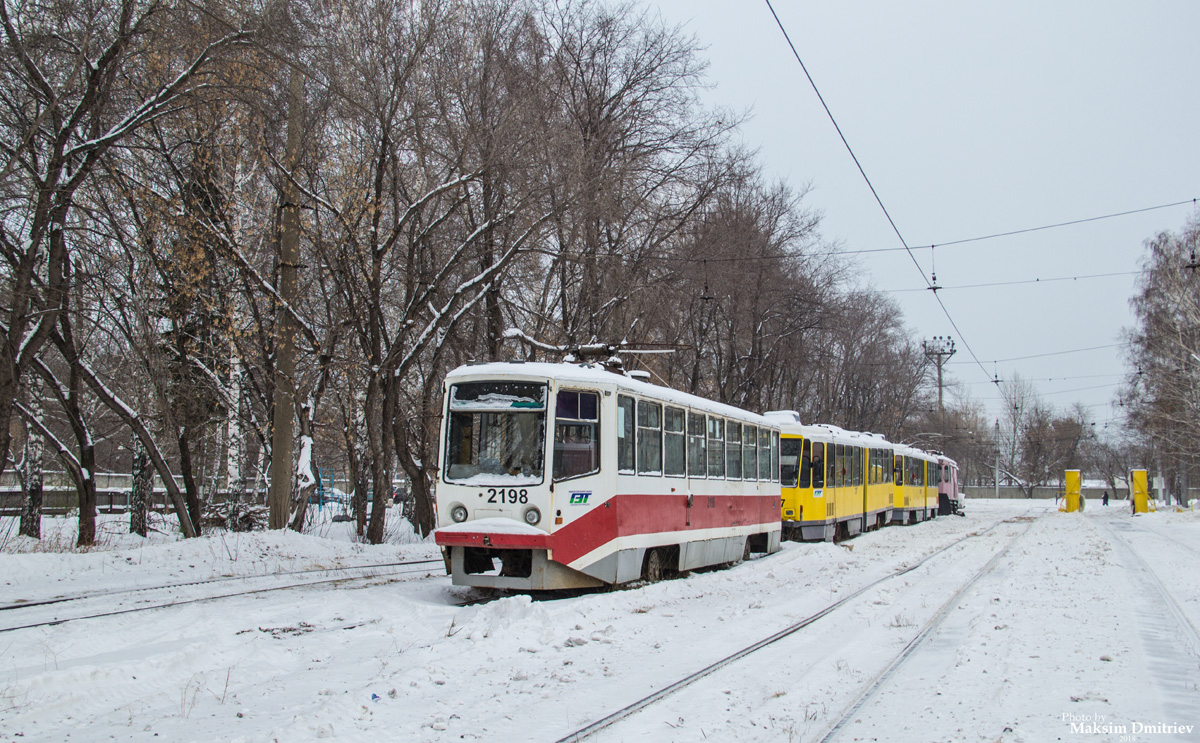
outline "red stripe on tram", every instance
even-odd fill
[[[772,526],[779,524],[779,498],[775,495],[694,495],[690,510],[686,494],[617,494],[549,535],[514,534],[499,532],[435,532],[435,543],[444,546],[490,547],[500,549],[552,549],[555,562],[568,564],[619,537],[754,525]]]

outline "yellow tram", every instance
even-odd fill
[[[781,427],[781,519],[784,538],[809,541],[829,541],[846,538],[885,525],[891,520],[894,496],[892,473],[893,445],[880,435],[847,431],[832,425],[803,425],[794,411],[776,411],[766,415]]]
[[[936,479],[938,464],[934,455],[907,445],[895,445],[893,470],[895,503],[891,515],[892,523],[911,524],[934,518],[938,512],[938,483]]]

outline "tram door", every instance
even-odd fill
[[[686,461],[687,525],[691,525],[693,509],[704,506],[696,502],[695,492],[704,492],[703,480],[707,477],[708,465],[707,450],[707,416],[693,411],[688,411],[686,415]],[[694,480],[701,481],[694,484]]]

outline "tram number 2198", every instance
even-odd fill
[[[519,503],[523,504],[528,502],[528,493],[526,489],[519,489],[490,488],[487,490],[488,496],[487,503],[511,504],[515,504]]]

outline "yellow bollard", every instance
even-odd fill
[[[1147,471],[1143,469],[1131,471],[1129,479],[1130,491],[1130,495],[1132,502],[1132,513],[1148,513],[1148,480]]]
[[[1079,470],[1065,470],[1065,510],[1069,513],[1081,510],[1081,474]]]

